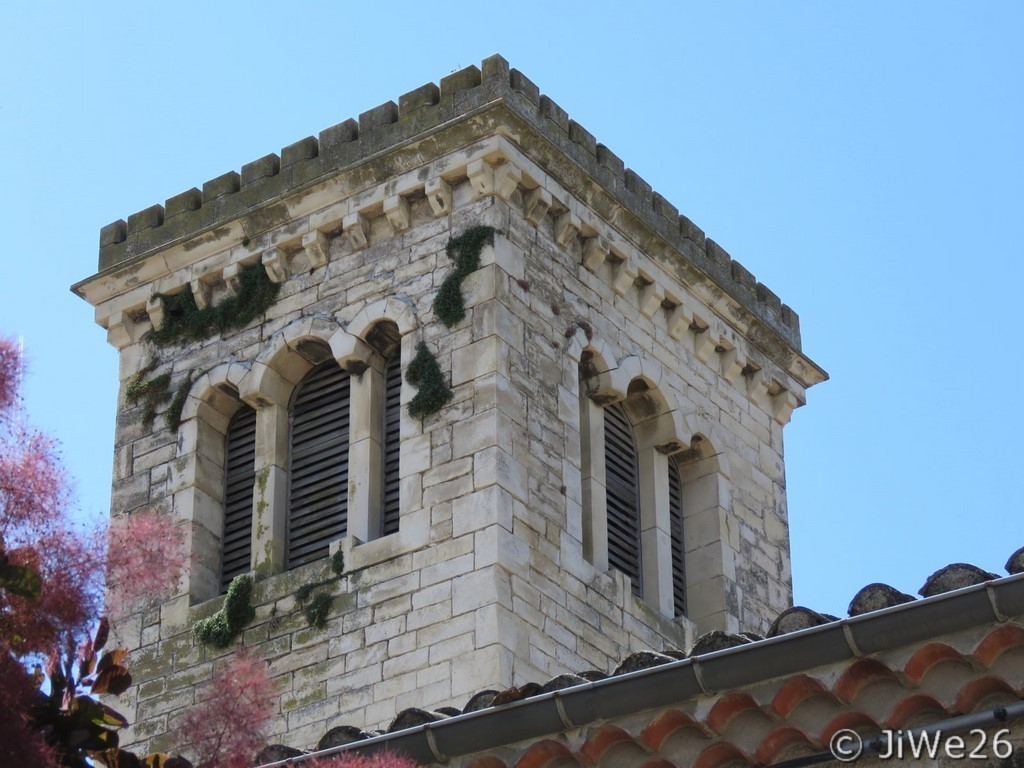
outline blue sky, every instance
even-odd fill
[[[83,513],[105,514],[108,499],[118,363],[88,305],[68,292],[68,286],[96,271],[98,228],[465,66],[499,52],[801,314],[804,351],[831,373],[832,380],[813,389],[785,433],[796,602],[839,615],[860,586],[880,580],[914,594],[931,572],[949,562],[967,561],[997,572],[1024,539],[1019,484],[1024,418],[1019,404],[1024,198],[1024,6],[1018,3],[866,2],[646,3],[627,9],[624,3],[405,4],[285,3],[12,3],[0,9],[0,141],[6,149],[0,203],[6,279],[0,282],[0,332],[23,336],[29,357],[26,402],[34,420],[62,440],[68,468],[76,478]]]

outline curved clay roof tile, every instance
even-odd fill
[[[538,742],[531,746],[516,764],[516,768],[550,768],[566,766],[578,766],[579,762],[565,745],[555,740],[547,739]]]
[[[769,733],[761,742],[754,756],[760,765],[770,765],[783,760],[805,755],[818,751],[811,739],[799,729],[791,726],[782,726]]]
[[[795,606],[784,611],[778,616],[769,629],[767,637],[771,638],[784,634],[829,623],[835,619],[802,606]]]
[[[484,690],[478,692],[472,696],[461,712],[467,713],[476,711],[490,707],[493,703],[494,699],[499,691],[491,690]]]
[[[848,612],[851,617],[914,601],[914,596],[903,593],[891,586],[883,583],[872,583],[861,589],[854,597],[849,605]]]
[[[425,710],[413,707],[403,710],[399,713],[388,727],[387,732],[390,733],[449,718],[448,716],[440,712],[431,710]]]
[[[930,597],[996,579],[998,576],[973,565],[964,563],[953,563],[942,568],[930,575],[918,593],[924,597]]]
[[[885,720],[886,725],[892,730],[909,728],[929,722],[939,721],[949,716],[949,710],[932,696],[925,694],[917,694],[906,697],[896,705]]]
[[[834,693],[843,701],[851,704],[864,687],[878,680],[887,679],[899,682],[899,679],[895,672],[878,660],[870,658],[864,658],[853,663],[845,670],[833,686]]]
[[[1005,568],[1009,574],[1014,575],[1021,573],[1024,573],[1024,547],[1021,547],[1012,554],[1006,563]]]
[[[974,657],[986,668],[990,668],[1005,652],[1017,648],[1024,647],[1024,628],[1016,624],[1007,624],[998,627],[987,634],[976,647],[973,653]]]
[[[691,729],[698,737],[705,738],[709,736],[707,729],[700,723],[687,714],[678,710],[672,709],[661,713],[643,730],[642,737],[647,746],[655,751],[661,751],[667,740],[683,729]]]
[[[779,688],[772,700],[771,707],[777,715],[784,719],[788,717],[794,710],[806,701],[816,698],[823,697],[834,701],[835,697],[821,682],[806,675],[800,675],[789,680]]]
[[[752,765],[750,758],[730,742],[721,741],[715,743],[704,749],[693,764],[693,768],[721,768],[733,764],[739,764]]]
[[[706,723],[716,732],[724,735],[734,718],[744,712],[754,710],[760,713],[760,707],[748,693],[732,693],[720,697],[711,708],[706,718]]]
[[[254,758],[254,765],[261,765],[303,755],[304,753],[300,750],[280,744],[272,744],[263,748]]]
[[[321,750],[340,746],[369,738],[369,735],[357,727],[348,725],[333,727],[324,734],[317,744],[316,750]]]
[[[623,660],[619,664],[611,674],[615,676],[650,668],[675,661],[672,657],[652,651],[638,651],[628,656]]]
[[[976,711],[1012,701],[1018,701],[1019,697],[1013,689],[1007,682],[996,676],[988,676],[969,683],[963,687],[956,697],[956,706],[958,711],[963,714],[970,714]]]
[[[861,711],[850,711],[839,715],[829,722],[824,728],[818,738],[819,743],[828,744],[835,733],[841,730],[852,730],[862,735],[878,733],[882,729],[873,718]]]
[[[915,684],[919,684],[932,668],[941,663],[951,661],[970,667],[970,663],[959,651],[944,643],[932,642],[926,644],[915,652],[908,661],[904,669],[905,673]]]
[[[689,652],[689,656],[697,656],[747,644],[752,641],[742,635],[730,634],[720,630],[713,630],[700,636],[694,643]]]
[[[643,746],[630,734],[625,730],[615,725],[606,725],[593,732],[579,748],[579,753],[595,765],[621,766],[626,755],[632,755],[635,759],[628,761],[635,764],[637,758],[642,757],[646,752]]]
[[[489,755],[480,758],[472,762],[467,768],[508,768],[505,762],[494,756]]]
[[[572,674],[561,674],[552,678],[542,685],[539,690],[539,694],[547,693],[587,683],[588,681],[580,676]]]

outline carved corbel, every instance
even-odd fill
[[[425,186],[425,192],[432,211],[435,217],[440,217],[451,213],[452,197],[451,186],[441,178],[436,178],[428,181]]]
[[[552,198],[549,192],[542,187],[538,187],[527,194],[524,207],[524,213],[528,221],[535,226],[538,226],[545,216],[552,203]]]
[[[410,228],[410,212],[408,202],[400,195],[394,195],[389,197],[385,198],[383,206],[385,215],[395,232],[401,232]]]
[[[354,250],[358,250],[364,248],[368,245],[369,237],[369,222],[360,212],[351,212],[344,217],[342,221],[342,229],[344,233],[348,238],[351,245]]]
[[[223,271],[222,276],[228,295],[236,297],[240,289],[239,275],[242,268],[240,264],[236,262],[225,267]]]
[[[746,365],[746,361],[737,348],[731,345],[727,342],[723,342],[719,345],[723,350],[719,352],[722,376],[731,384],[735,384],[739,379]]]
[[[639,307],[641,312],[647,319],[651,319],[657,311],[661,308],[665,297],[659,286],[648,276],[641,274],[640,277],[645,283],[641,291],[640,302]]]
[[[522,174],[518,168],[510,164],[505,164],[497,168],[494,172],[494,188],[497,195],[504,200],[508,201],[517,189],[521,181]]]
[[[625,296],[635,283],[638,276],[638,271],[634,262],[632,264],[628,258],[623,258],[613,270],[612,288],[615,293],[620,296]]]
[[[121,350],[133,343],[134,339],[135,324],[128,314],[122,311],[116,311],[111,314],[108,319],[107,330],[107,342],[119,350]]]
[[[693,338],[694,344],[694,353],[697,358],[706,363],[709,359],[715,348],[715,343],[710,332],[710,324],[695,313],[691,319],[689,330]]]
[[[302,240],[302,245],[311,266],[316,267],[322,267],[327,264],[329,257],[329,243],[328,239],[324,233],[318,230],[314,230],[303,235]]]
[[[604,263],[609,253],[609,244],[604,238],[598,236],[589,238],[584,241],[582,262],[585,268],[592,273],[596,273]]]
[[[163,298],[159,295],[154,295],[147,298],[146,309],[147,314],[154,329],[158,330],[162,327],[165,316],[165,311],[163,302]]]
[[[794,393],[784,389],[771,398],[772,412],[776,421],[783,425],[787,424],[791,418],[793,411],[803,404]]]
[[[768,396],[770,383],[766,378],[763,372],[755,364],[748,362],[743,371],[743,375],[747,380],[747,394],[752,403],[759,407],[765,407]]]
[[[494,174],[491,165],[486,161],[482,159],[476,159],[469,164],[467,168],[467,175],[471,185],[477,195],[481,197],[489,195],[494,192]]]
[[[289,278],[289,259],[282,249],[275,247],[262,252],[262,263],[271,281],[275,283],[283,283]]]
[[[196,278],[190,281],[190,285],[196,305],[199,309],[203,309],[209,306],[211,301],[211,286],[198,278]]]
[[[569,211],[565,211],[556,218],[554,233],[556,241],[563,247],[568,248],[572,243],[580,231],[582,225],[579,217]]]

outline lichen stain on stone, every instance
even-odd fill
[[[241,226],[246,236],[251,237],[273,228],[289,224],[292,220],[287,207],[284,203],[279,202],[256,211],[241,219]]]
[[[231,232],[231,226],[221,226],[188,241],[182,244],[182,248],[185,252],[189,252],[208,243],[215,242],[229,236]]]
[[[771,359],[788,370],[796,356],[787,343],[781,340],[774,332],[766,328],[761,322],[754,320],[747,329],[748,338]]]

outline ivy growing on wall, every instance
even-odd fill
[[[181,414],[195,378],[190,374],[179,387],[170,405],[164,415],[164,421],[166,426],[173,432],[177,433],[179,427],[181,422]]]
[[[434,299],[433,305],[434,311],[438,318],[449,328],[462,320],[466,313],[465,303],[461,288],[463,280],[471,273],[479,268],[481,252],[485,244],[493,245],[495,229],[482,224],[468,229],[458,237],[450,240],[446,248],[446,254],[454,262],[454,266],[441,285]]]
[[[251,604],[253,585],[253,577],[249,574],[241,574],[234,578],[228,588],[222,608],[214,615],[198,621],[193,625],[193,635],[198,642],[211,645],[215,648],[221,649],[229,646],[255,617],[255,611]]]
[[[406,370],[405,378],[407,382],[418,389],[417,394],[409,401],[408,408],[410,415],[416,418],[422,418],[438,411],[453,398],[453,394],[444,377],[436,358],[424,341],[417,344],[416,354]]]
[[[274,303],[281,285],[271,281],[264,268],[260,263],[241,269],[238,276],[239,288],[235,295],[226,297],[218,305],[199,308],[190,287],[174,295],[156,294],[163,301],[164,319],[160,329],[154,329],[147,334],[147,340],[158,346],[183,345],[189,342],[205,339],[217,331],[222,333],[243,327],[264,313]]]
[[[323,629],[326,625],[333,598],[329,590],[323,588],[334,584],[335,579],[329,578],[322,581],[303,585],[296,591],[296,598],[299,603],[304,605],[303,610],[310,628]],[[344,572],[344,558],[342,550],[338,550],[331,558],[331,570],[339,580]]]
[[[146,341],[157,347],[165,347],[175,344],[181,345],[206,338],[217,332],[222,333],[245,326],[264,313],[274,303],[281,286],[272,282],[261,263],[241,269],[238,276],[239,286],[237,293],[222,300],[218,305],[199,309],[190,286],[176,295],[156,294],[163,301],[164,320],[160,328],[151,330],[145,337]],[[157,365],[156,358],[130,377],[126,385],[125,398],[130,405],[145,403],[143,419],[147,429],[151,429],[158,407],[165,403],[171,402],[164,415],[165,426],[175,433],[179,428],[183,408],[194,380],[190,373],[172,394],[169,372],[147,379]]]
[[[143,422],[147,429],[151,428],[159,406],[172,399],[170,388],[170,373],[165,373],[151,378],[147,378],[157,366],[155,358],[137,372],[131,375],[126,383],[125,392],[125,399],[128,404],[133,406],[143,402],[145,406],[143,413]]]

